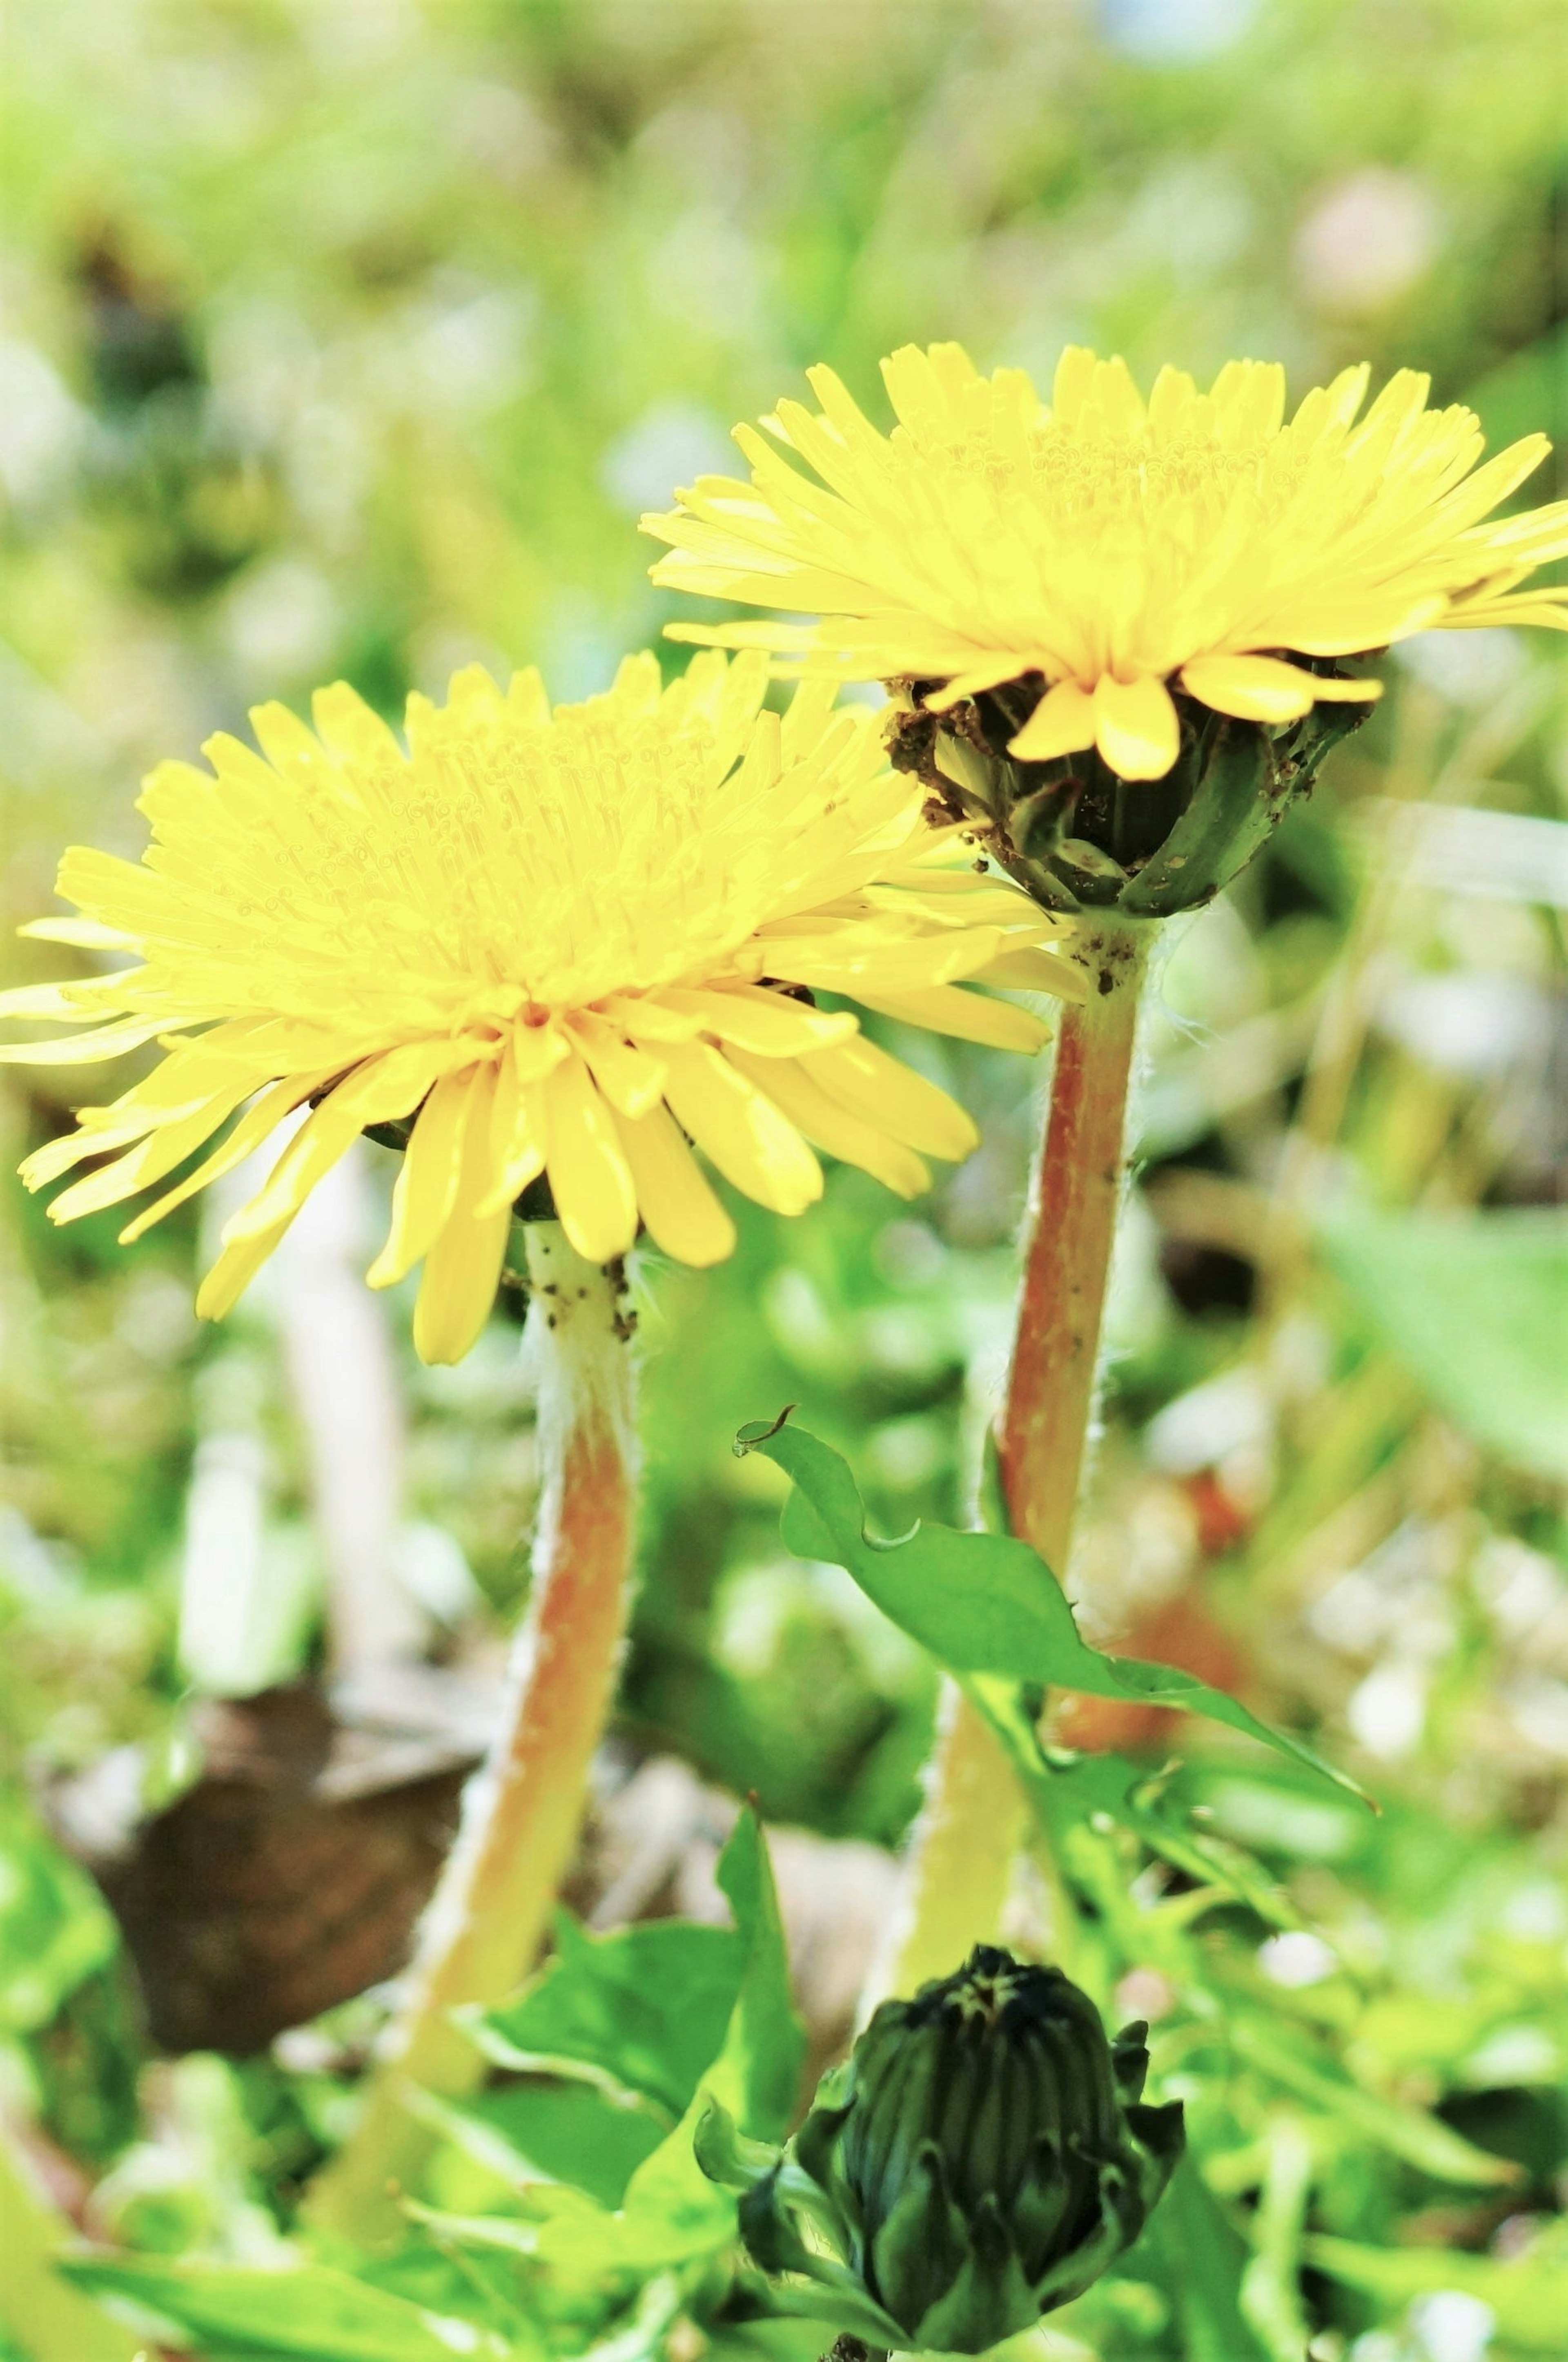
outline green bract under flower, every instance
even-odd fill
[[[1140,2024],[1108,2040],[1094,2003],[1058,1970],[1021,1964],[1000,1948],[978,1946],[962,1970],[878,2009],[845,2064],[824,2078],[806,2119],[785,2152],[743,2139],[717,2108],[700,2129],[698,2156],[711,2177],[742,2189],[741,2230],[755,2261],[777,2281],[778,2309],[826,2320],[875,2344],[921,2351],[980,2353],[1081,2293],[1139,2234],[1182,2153],[1182,2106],[1140,2104],[1149,2058]]]
[[[974,829],[989,856],[1046,911],[1078,915],[1113,911],[1127,920],[1154,921],[1205,905],[1241,872],[1295,800],[1310,791],[1326,756],[1366,716],[1364,707],[1329,701],[1289,722],[1273,725],[1220,715],[1184,695],[1176,697],[1181,738],[1176,764],[1157,781],[1127,782],[1093,749],[1043,760],[1021,759],[1007,748],[1046,690],[1039,677],[988,691],[935,713],[922,702],[923,683],[900,689],[890,739],[893,763],[922,779],[933,800],[927,811]]]

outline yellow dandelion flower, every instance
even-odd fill
[[[144,785],[151,842],[138,865],[88,848],[67,852],[58,889],[83,918],[39,921],[25,933],[139,957],[118,973],[0,995],[0,1015],[89,1025],[72,1041],[0,1051],[14,1062],[87,1062],[157,1039],[167,1054],[147,1078],[28,1159],[23,1176],[37,1188],[87,1158],[106,1158],[53,1202],[59,1221],[116,1203],[167,1177],[237,1115],[224,1142],[127,1227],[127,1241],[237,1164],[304,1107],[264,1187],[229,1221],[197,1309],[216,1319],[231,1307],[322,1176],[365,1130],[414,1119],[372,1285],[391,1285],[425,1260],[414,1334],[426,1361],[458,1359],[481,1328],[498,1284],[513,1200],[543,1175],[571,1244],[598,1263],[628,1250],[641,1224],[671,1257],[705,1265],[730,1253],[735,1232],[692,1147],[744,1194],[797,1215],[823,1187],[812,1143],[910,1196],[929,1185],[924,1155],[961,1159],[977,1141],[969,1118],[946,1094],[865,1038],[855,1012],[814,1006],[818,988],[954,1035],[1032,1050],[1044,1030],[1023,1008],[964,988],[986,969],[1007,983],[1076,989],[1038,915],[1011,886],[975,870],[973,845],[927,825],[919,786],[889,770],[874,712],[832,710],[832,686],[807,685],[782,718],[764,709],[766,660],[702,657],[669,689],[647,653],[625,661],[609,694],[551,712],[536,672],[518,674],[504,695],[479,668],[457,675],[446,707],[410,699],[406,746],[342,683],[316,695],[314,731],[276,703],[251,715],[260,754],[226,734],[206,743],[212,772],[167,762]]]
[[[1181,735],[1171,685],[1218,712],[1271,725],[1293,721],[1320,701],[1374,699],[1380,686],[1291,663],[1360,656],[1425,628],[1520,624],[1568,628],[1568,589],[1528,585],[1534,568],[1568,552],[1568,502],[1497,521],[1491,514],[1547,455],[1547,438],[1531,435],[1478,468],[1484,442],[1475,415],[1462,406],[1429,410],[1426,376],[1399,371],[1357,423],[1370,372],[1355,367],[1309,394],[1286,423],[1284,371],[1275,364],[1228,363],[1205,394],[1184,371],[1164,369],[1145,403],[1124,363],[1070,348],[1060,361],[1049,408],[1021,370],[981,376],[956,344],[901,348],[882,367],[899,426],[887,437],[870,425],[830,369],[809,371],[822,414],[787,401],[763,424],[822,480],[812,482],[747,426],[735,436],[753,469],[750,484],[708,477],[644,527],[673,546],[653,569],[659,584],[812,616],[814,621],[672,627],[675,637],[773,651],[783,672],[939,684],[923,701],[933,710],[1033,674],[1046,691],[1009,748],[1020,759],[1048,760],[1093,748],[1124,779],[1160,778],[1176,761]]]

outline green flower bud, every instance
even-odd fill
[[[942,818],[975,824],[996,861],[1043,907],[1066,913],[1117,911],[1126,918],[1156,920],[1206,904],[1242,870],[1294,801],[1309,791],[1328,752],[1367,717],[1361,704],[1323,702],[1288,724],[1268,725],[1228,718],[1177,691],[1182,748],[1172,770],[1159,780],[1123,780],[1092,750],[1043,762],[1019,761],[1005,751],[1038,702],[1044,682],[1037,676],[999,687],[937,716],[922,708],[920,683],[912,684],[892,726],[891,760],[927,784]]]
[[[804,2274],[818,2286],[789,2309],[813,2312],[888,2346],[977,2354],[1077,2295],[1137,2236],[1182,2152],[1182,2107],[1139,2104],[1148,2059],[1141,2024],[1109,2042],[1093,2003],[1058,1970],[1022,1965],[997,1948],[978,1946],[963,1970],[878,2008],[844,2066],[829,2074],[787,2153],[764,2156],[710,2124],[698,2148],[707,2170],[745,2188],[740,2227],[763,2269]],[[828,2235],[841,2258],[835,2265],[801,2231],[805,2224]]]

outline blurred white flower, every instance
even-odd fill
[[[1100,17],[1105,37],[1112,48],[1153,62],[1186,62],[1212,57],[1235,43],[1249,28],[1256,13],[1255,0],[1102,0]]]
[[[1491,2345],[1496,2319],[1489,2306],[1471,2294],[1458,2290],[1441,2290],[1417,2300],[1411,2306],[1411,2325],[1422,2362],[1482,2362]]]
[[[281,680],[329,669],[340,613],[337,595],[322,572],[300,558],[280,557],[243,574],[226,602],[226,637],[245,690],[259,693]]]
[[[1434,631],[1418,634],[1398,646],[1394,659],[1451,703],[1467,711],[1482,712],[1493,703],[1525,672],[1529,660],[1520,634],[1503,625],[1462,633]]]
[[[601,482],[619,507],[634,518],[668,500],[671,486],[690,484],[700,475],[728,470],[734,452],[723,423],[716,414],[687,400],[659,402],[647,408],[607,447],[600,465]]]
[[[83,428],[83,414],[52,366],[38,349],[19,339],[0,338],[0,482],[11,499],[20,503],[42,498],[71,461]]]
[[[1267,1939],[1259,1948],[1258,1962],[1263,1973],[1275,1984],[1287,1989],[1302,1989],[1320,1982],[1334,1973],[1339,1964],[1335,1952],[1322,1937],[1309,1930],[1286,1930]]]
[[[1297,274],[1306,295],[1323,311],[1361,316],[1380,311],[1413,288],[1435,260],[1442,240],[1436,199],[1413,175],[1374,166],[1338,180],[1321,193],[1299,226],[1294,249]]]

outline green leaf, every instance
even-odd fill
[[[182,2264],[123,2258],[72,2258],[60,2266],[77,2283],[102,2296],[120,2296],[206,2345],[241,2346],[249,2353],[304,2357],[305,2362],[454,2362],[454,2356],[474,2357],[474,2362],[507,2362],[512,2350],[504,2340],[466,2321],[437,2313],[322,2265],[276,2272],[221,2264]]]
[[[1560,2357],[1568,2314],[1568,2258],[1543,2253],[1505,2260],[1448,2248],[1373,2248],[1332,2237],[1316,2237],[1306,2242],[1308,2260],[1328,2275],[1386,2302],[1398,2303],[1424,2294],[1452,2290],[1472,2296],[1491,2308],[1499,2338],[1527,2352]]]
[[[503,2067],[526,2069],[562,2062],[646,2097],[673,2121],[686,2111],[701,2076],[716,2055],[741,1983],[746,1951],[740,1932],[674,1920],[649,1923],[595,1937],[563,1913],[557,1923],[557,1953],[544,1971],[518,1997],[496,2009],[458,2013],[469,2033],[489,2057]]]
[[[745,1963],[723,2043],[679,2125],[634,2172],[619,2211],[593,2208],[576,2191],[542,2191],[534,2203],[542,2215],[531,2250],[553,2264],[575,2269],[654,2271],[691,2261],[732,2245],[735,2235],[734,2197],[710,2181],[697,2162],[693,2143],[697,2125],[715,2099],[750,2137],[778,2138],[792,2113],[804,2056],[804,2033],[790,2001],[782,1924],[762,1832],[754,1810],[743,1810],[717,1866],[717,1879],[734,1911]]]
[[[96,1887],[83,1871],[48,1838],[26,1806],[0,1800],[0,2030],[27,2034],[50,2024],[68,1996],[115,1954],[118,1933]]]
[[[1015,1684],[1033,1683],[1187,1711],[1231,1727],[1303,1763],[1326,1780],[1359,1796],[1358,1786],[1293,1738],[1263,1723],[1240,1703],[1179,1669],[1101,1653],[1083,1639],[1064,1593],[1037,1552],[1019,1539],[920,1523],[898,1541],[879,1541],[867,1534],[865,1506],[847,1464],[838,1453],[797,1425],[742,1429],[735,1449],[760,1451],[790,1475],[794,1487],[780,1519],[783,1540],[797,1556],[843,1564],[880,1609],[956,1676],[1004,1677]]]
[[[1305,1924],[1284,1889],[1272,1882],[1242,1849],[1170,1814],[1164,1805],[1165,1778],[1114,1754],[1046,1753],[1016,1685],[977,1676],[963,1684],[967,1695],[996,1735],[1058,1853],[1064,1849],[1069,1830],[1105,1815],[1136,1833],[1152,1852],[1198,1882],[1220,1888],[1271,1926],[1285,1930]]]
[[[1241,2287],[1250,2251],[1205,2181],[1190,2153],[1179,2165],[1134,2254],[1152,2252],[1181,2329],[1183,2362],[1269,2362],[1267,2351],[1240,2309]]]
[[[1339,1211],[1319,1225],[1323,1255],[1386,1341],[1456,1423],[1513,1463],[1558,1481],[1568,1480],[1568,1220],[1557,1212],[1506,1211],[1452,1217]]]
[[[633,2173],[668,2134],[668,2125],[641,2103],[582,2081],[534,2077],[460,2103],[416,2089],[409,2094],[410,2108],[476,2162],[514,2188],[545,2181],[569,2182],[605,2207],[620,2205]]]
[[[1360,2138],[1375,2144],[1437,2180],[1468,2187],[1506,2184],[1520,2179],[1516,2163],[1473,2145],[1427,2112],[1372,2093],[1318,2062],[1299,2029],[1283,2039],[1261,2020],[1242,2014],[1226,2019],[1225,2036],[1253,2066],[1288,2090],[1351,2127]]]
[[[712,2072],[703,2077],[702,2091],[727,2107],[747,2136],[781,2139],[793,2114],[805,2053],[805,2033],[792,2002],[784,1929],[765,1840],[755,1810],[744,1810],[716,1867],[716,1879],[730,1903],[745,1951],[745,1968],[724,2042]]]

